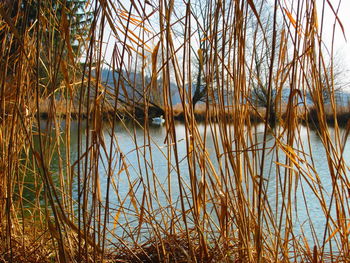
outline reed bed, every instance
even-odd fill
[[[333,72],[326,65],[333,64],[333,44],[325,53],[322,40],[322,25],[328,22],[322,14],[325,9],[334,10],[333,22],[341,27],[336,8],[324,0],[317,7],[314,1],[292,1],[291,6],[285,1],[109,1],[105,0],[87,1],[76,10],[65,1],[39,1],[0,1],[1,54],[0,73],[1,96],[0,117],[0,261],[7,262],[348,262],[350,253],[349,168],[344,156],[350,127],[347,120],[342,121],[343,129],[338,121]],[[309,135],[315,128],[325,156],[327,170],[319,171]],[[90,19],[77,30],[73,30],[73,16],[84,13]],[[162,114],[166,122],[155,135],[150,119]],[[324,219],[324,225],[314,225],[310,200],[318,207],[318,216]],[[120,126],[133,145],[126,149],[120,135]],[[102,75],[105,68],[112,72],[107,82]],[[300,223],[301,207],[305,207],[306,219]],[[181,135],[177,127],[179,114],[182,121]],[[289,91],[288,100],[282,100],[282,92]],[[173,94],[180,98],[180,103],[175,106]],[[306,101],[306,93],[312,99],[311,107]],[[325,92],[330,102],[325,104]],[[332,186],[327,189],[325,179]],[[329,120],[333,127],[330,133]]]

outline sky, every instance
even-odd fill
[[[350,0],[341,0],[339,3],[339,0],[328,0],[332,5],[334,9],[337,9],[340,2],[339,12],[338,10],[338,16],[343,26],[345,33],[346,41],[344,35],[339,24],[337,22],[335,29],[335,33],[334,52],[339,54],[340,58],[343,59],[345,64],[350,67],[350,6]],[[324,26],[323,33],[324,31],[323,39],[330,47],[332,36],[333,28],[335,23],[336,23],[334,14],[328,5],[325,10]],[[319,14],[319,19],[321,19],[322,0],[317,0],[318,9],[320,13]]]
[[[335,25],[335,32],[334,53],[339,63],[350,69],[350,4],[350,0],[326,0],[325,16],[323,26],[323,40],[326,46],[330,47],[331,45],[332,34],[334,25]],[[114,40],[110,42],[106,51],[106,61],[111,61]],[[338,11],[338,16],[343,26],[345,33],[346,40],[344,37],[344,35],[338,22],[328,3],[332,5],[335,11],[339,10]],[[317,5],[319,14],[318,15],[319,20],[321,19],[321,13],[323,0],[316,0],[316,5]],[[295,0],[279,0],[282,2],[287,3],[295,2]],[[130,1],[124,0],[118,3],[127,3]],[[110,34],[105,34],[106,38]],[[125,4],[123,5],[127,7],[129,5]],[[321,24],[319,21],[319,25]]]

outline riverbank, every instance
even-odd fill
[[[79,112],[79,106],[72,103],[68,103],[64,100],[57,100],[53,103],[48,100],[40,100],[40,112],[39,114],[42,119],[48,119],[54,117],[65,118],[69,117],[75,120],[79,118],[85,119],[90,115],[91,119],[94,114],[98,114],[99,118],[105,120],[109,120],[115,117],[119,120],[131,120],[135,119],[143,121],[146,116],[144,111],[127,106],[118,106],[116,112],[111,105],[104,105],[96,111],[92,105],[89,115],[86,107],[82,106]],[[242,114],[252,123],[261,123],[265,121],[266,115],[266,109],[263,107],[255,107],[244,104],[237,107],[232,106],[221,108],[212,105],[198,104],[192,114],[198,122],[212,121],[217,122],[223,121],[229,123],[234,123],[236,114]],[[325,105],[324,109],[324,117],[326,121],[330,126],[338,125],[342,127],[346,126],[350,118],[350,106],[337,106],[334,112],[330,105]],[[307,107],[303,106],[298,106],[294,112],[299,123],[308,123],[317,125],[319,121],[316,107],[311,106]],[[172,110],[174,120],[185,121],[185,112],[182,104],[175,104]],[[287,119],[289,112],[286,104],[282,104],[280,108],[276,113],[276,124]],[[149,108],[148,114],[149,119],[161,115],[165,115],[165,111],[161,114],[158,109],[156,113],[153,108]],[[189,115],[190,107],[186,109]],[[167,114],[170,114],[170,109]]]
[[[192,232],[190,242],[184,233],[177,234],[170,234],[157,240],[152,240],[137,244],[131,245],[127,248],[122,248],[116,251],[111,249],[106,248],[102,257],[100,249],[93,249],[98,247],[96,244],[92,245],[87,253],[84,252],[81,258],[82,262],[103,262],[107,263],[122,262],[146,262],[150,263],[157,262],[192,262],[191,259],[196,258],[197,262],[237,262],[239,258],[238,244],[231,242],[224,247],[223,245],[215,242],[208,244],[207,251],[202,251],[198,243],[198,239]],[[52,237],[51,233],[40,228],[40,226],[36,227],[32,226],[31,228],[26,228],[23,233],[17,233],[12,239],[12,250],[0,255],[0,262],[23,262],[48,263],[56,261],[58,257],[61,262],[65,262],[65,257],[75,257],[78,253],[78,248],[69,246],[69,244],[65,244],[66,255],[57,255],[54,244],[55,237]],[[77,237],[77,234],[72,232],[70,235],[72,244]],[[192,249],[193,254],[190,255]],[[5,237],[0,238],[5,239]]]

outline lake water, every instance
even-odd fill
[[[138,126],[128,122],[118,122],[113,132],[106,126],[103,131],[103,138],[98,139],[104,142],[99,148],[99,157],[97,162],[89,163],[89,176],[98,176],[102,203],[106,200],[107,176],[109,168],[111,173],[109,200],[110,215],[108,219],[110,235],[124,239],[140,221],[140,207],[148,207],[149,214],[143,215],[144,224],[155,219],[166,229],[172,217],[181,222],[181,209],[188,211],[188,222],[190,226],[193,219],[189,211],[193,204],[189,166],[192,165],[193,176],[198,180],[207,180],[208,188],[215,187],[215,182],[211,181],[216,176],[227,179],[230,184],[222,188],[228,190],[228,197],[235,198],[237,186],[233,176],[238,159],[231,160],[228,156],[227,147],[223,147],[223,141],[232,142],[232,152],[236,151],[234,131],[233,126],[221,127],[218,123],[210,126],[198,125],[198,132],[205,145],[207,156],[204,166],[201,162],[200,152],[203,147],[197,145],[195,151],[198,155],[190,165],[187,153],[192,150],[187,144],[191,139],[182,123],[175,123],[176,144],[166,142],[170,135],[165,126],[150,125],[148,133]],[[329,207],[332,184],[325,147],[316,131],[300,125],[295,132],[298,136],[293,141],[293,150],[283,150],[288,138],[281,126],[276,128],[276,134],[281,134],[277,138],[271,134],[267,135],[266,147],[267,151],[264,162],[264,187],[267,199],[274,218],[266,219],[265,226],[278,228],[281,222],[287,222],[285,212],[290,211],[295,235],[303,233],[311,243],[322,242],[326,224],[326,217],[319,200],[321,194],[323,200]],[[243,157],[243,152],[233,154],[234,158],[241,154],[241,169],[244,175],[242,180],[243,190],[247,199],[254,200],[253,181],[250,171],[259,171],[262,153],[264,125],[260,124],[252,128],[249,136],[244,133],[246,127],[242,127],[246,142],[247,155]],[[78,123],[73,121],[71,129],[71,164],[77,160],[78,139]],[[213,208],[218,201],[217,196],[210,196],[214,191],[208,190],[207,214],[213,214],[212,225],[219,224]],[[345,145],[344,157],[347,167],[350,163],[350,153],[348,144]],[[296,159],[296,164],[285,163],[286,154],[294,154]],[[51,171],[57,170],[58,156],[54,155]],[[228,138],[224,138],[217,132],[225,128]],[[288,193],[290,191],[291,203],[283,203],[288,198],[281,193]],[[73,197],[77,200],[77,184],[74,185]],[[85,149],[86,137],[82,137],[82,149]],[[329,129],[330,136],[335,139],[334,130]],[[282,191],[286,180],[292,182]],[[142,235],[151,232],[148,225]],[[331,211],[333,217],[335,212],[333,203]],[[246,167],[250,159],[251,168]],[[82,161],[82,173],[84,172],[84,162]],[[319,196],[314,193],[313,186]],[[290,210],[285,207],[291,205]],[[319,184],[314,183],[319,179]],[[117,222],[113,219],[118,218]]]

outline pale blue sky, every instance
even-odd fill
[[[336,23],[335,29],[335,33],[334,52],[337,56],[337,58],[346,68],[350,69],[350,4],[350,0],[326,0],[325,16],[323,26],[323,40],[326,46],[330,49],[331,44],[331,40],[333,29],[334,24]],[[338,15],[344,28],[347,41],[344,38],[344,36],[340,26],[335,20],[335,16],[328,4],[329,1],[332,5],[336,12],[340,2],[340,7],[338,11]],[[113,50],[113,45],[115,41],[112,38],[108,45],[106,52],[106,61],[110,63],[111,59]],[[317,5],[319,14],[318,15],[319,19],[321,19],[321,13],[323,0],[316,0]],[[124,0],[122,1],[116,1],[116,3],[123,3],[126,8],[128,5],[129,1]],[[293,0],[283,0],[282,2],[286,5],[290,4]],[[148,43],[151,49],[156,45],[156,41]],[[106,33],[110,32],[109,26],[107,24],[106,29]],[[105,41],[107,41],[108,34],[105,34]],[[136,31],[134,33],[138,34]]]

